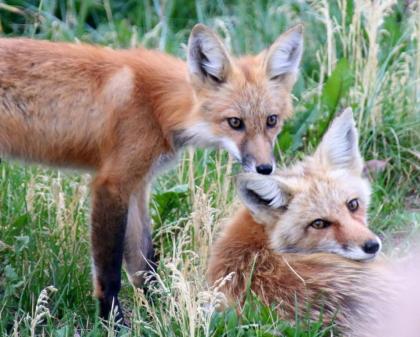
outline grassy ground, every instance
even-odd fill
[[[342,107],[350,104],[355,110],[361,135],[361,144],[366,159],[388,160],[385,170],[375,176],[373,201],[370,213],[372,226],[392,243],[398,242],[404,248],[405,238],[419,230],[419,205],[420,65],[420,5],[414,1],[369,1],[355,0],[311,1],[207,1],[196,0],[136,1],[86,0],[0,1],[0,35],[92,42],[115,47],[131,47],[141,45],[160,49],[184,57],[184,46],[191,28],[197,22],[203,22],[214,28],[235,53],[257,52],[271,43],[280,32],[297,22],[305,23],[305,50],[301,75],[295,89],[296,114],[285,127],[277,143],[278,162],[286,163],[314,147],[334,114]],[[96,320],[96,306],[92,296],[88,234],[89,204],[88,175],[28,166],[4,160],[0,165],[0,336],[52,335],[57,336],[92,336],[115,333]],[[209,248],[221,222],[231,213],[234,193],[231,178],[237,169],[225,154],[208,151],[186,151],[179,167],[156,181],[151,206],[154,223],[154,237],[160,256],[159,282],[153,290],[152,300],[147,301],[142,293],[132,288],[124,275],[122,301],[132,322],[132,329],[122,333],[149,336],[323,336],[332,334],[316,324],[306,324],[304,318],[293,324],[279,321],[272,310],[249,300],[240,319],[234,310],[223,313],[213,312],[218,293],[206,286],[204,272]]]

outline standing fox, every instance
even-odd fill
[[[291,319],[295,317],[296,307],[303,313],[309,302],[313,311],[313,319],[322,311],[324,320],[331,321],[335,316],[337,325],[344,330],[378,316],[375,312],[379,306],[380,290],[384,296],[388,287],[382,273],[382,266],[378,263],[362,263],[357,261],[373,259],[380,251],[381,243],[378,237],[368,229],[366,218],[370,192],[368,180],[362,177],[363,163],[358,147],[357,132],[354,123],[351,110],[347,109],[334,120],[314,155],[269,177],[265,177],[250,173],[244,173],[238,177],[239,194],[247,209],[242,209],[227,226],[212,249],[208,271],[208,279],[212,284],[231,273],[235,273],[231,282],[227,282],[221,289],[231,301],[244,301],[248,285],[268,305],[275,304],[281,317]]]
[[[119,291],[123,256],[134,285],[141,285],[143,279],[135,273],[145,270],[154,256],[147,209],[150,184],[153,176],[185,146],[219,146],[228,150],[236,160],[241,162],[245,170],[267,175],[273,171],[273,145],[285,119],[292,114],[291,92],[297,73],[303,49],[302,26],[297,26],[284,33],[269,48],[258,55],[236,59],[231,56],[216,35],[200,23],[193,28],[189,41],[187,62],[156,51],[142,49],[119,51],[91,46],[19,39],[0,39],[0,155],[58,166],[84,168],[95,172],[92,187],[91,242],[92,246],[95,292],[99,300],[101,317],[107,318],[113,305],[118,308],[117,320],[123,318],[117,295]]]

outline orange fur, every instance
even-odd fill
[[[190,110],[193,103],[191,88],[187,81],[183,62],[164,54],[147,50],[125,51],[117,51],[84,45],[77,45],[20,39],[2,39],[0,43],[0,94],[2,101],[0,118],[2,151],[18,157],[59,165],[78,165],[92,169],[99,169],[111,157],[115,147],[128,146],[127,152],[121,160],[125,162],[133,160],[129,157],[140,151],[142,157],[151,159],[172,149],[163,135],[164,126],[171,128],[160,110],[152,108],[162,105],[161,101],[166,101],[165,94],[177,97],[171,109],[163,110],[172,118]],[[161,69],[162,62],[170,65],[169,69]]]

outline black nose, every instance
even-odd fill
[[[362,247],[363,251],[368,254],[374,254],[379,251],[380,245],[378,241],[379,240],[369,240],[365,242]]]
[[[256,171],[260,174],[267,175],[271,174],[273,170],[273,166],[270,164],[263,164],[256,167]]]

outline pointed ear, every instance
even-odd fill
[[[274,42],[268,50],[266,57],[266,69],[268,77],[273,80],[282,78],[287,75],[292,75],[294,81],[297,74],[303,51],[303,25],[300,24],[295,26],[284,33]]]
[[[197,79],[201,82],[209,82],[215,84],[221,83],[225,81],[231,68],[231,64],[229,56],[221,41],[215,33],[207,27],[201,24],[196,24],[191,33],[188,44],[188,55],[187,62],[191,78],[193,79]]]
[[[242,173],[237,176],[237,183],[238,193],[245,206],[251,210],[255,214],[266,211],[270,209],[274,210],[286,207],[290,198],[290,193],[285,185],[283,184],[273,176],[265,176],[255,173]]]
[[[363,169],[363,160],[358,147],[358,134],[353,117],[352,108],[346,108],[339,116],[335,118],[323,138],[315,153],[315,159],[321,164],[327,165],[333,169],[343,169],[352,170],[355,174],[360,175]]]

